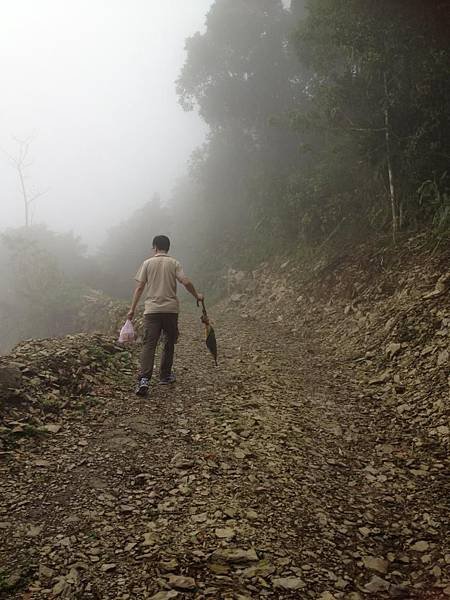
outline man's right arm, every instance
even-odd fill
[[[146,263],[145,260],[139,269],[135,277],[137,284],[134,292],[131,306],[127,316],[128,320],[133,320],[136,309],[137,306],[147,283],[147,272]]]
[[[146,284],[145,282],[138,282],[135,289],[133,296],[131,307],[127,315],[128,320],[133,320],[136,309],[142,294],[145,288]]]
[[[188,280],[183,284],[185,288],[197,301],[198,302],[200,302],[204,300],[204,295],[197,292],[193,284],[190,280]]]
[[[185,288],[196,300],[198,302],[202,302],[204,299],[204,295],[197,292],[193,284],[187,276],[184,273],[179,262],[177,265],[176,278]]]

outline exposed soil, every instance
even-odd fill
[[[200,324],[190,319],[185,320],[177,358],[177,383],[172,387],[155,386],[146,401],[133,396],[133,367],[128,363],[115,378],[101,384],[84,400],[91,406],[81,415],[68,410],[54,419],[62,428],[42,441],[28,441],[3,454],[1,518],[3,586],[9,598],[152,598],[184,598],[357,598],[372,590],[372,597],[444,598],[450,591],[443,582],[450,555],[444,556],[446,492],[442,484],[447,456],[414,450],[409,440],[391,439],[382,424],[389,416],[361,392],[361,383],[352,370],[325,351],[314,329],[289,338],[280,324],[240,318],[233,314],[216,322],[221,354],[220,366],[215,368],[202,346]]]

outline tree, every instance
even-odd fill
[[[232,261],[242,250],[244,238],[246,247],[255,249],[257,234],[254,229],[264,194],[259,185],[266,186],[266,180],[288,172],[296,162],[297,135],[278,117],[293,109],[302,91],[298,75],[298,63],[288,44],[288,34],[292,26],[291,15],[279,0],[216,0],[208,14],[205,33],[195,35],[187,41],[187,59],[177,84],[181,105],[188,110],[198,109],[200,114],[210,127],[207,143],[193,154],[191,174],[201,188],[205,201],[203,217],[204,229],[221,249],[221,257]],[[271,224],[264,222],[264,227],[270,230]]]
[[[85,286],[78,278],[82,269],[74,267],[77,259],[85,266],[85,257],[74,253],[79,247],[74,241],[74,237],[55,234],[42,227],[37,228],[30,226],[6,232],[0,235],[0,275],[2,283],[0,290],[0,351],[5,351],[23,338],[63,335],[75,330]]]
[[[420,185],[437,168],[440,173],[445,168],[443,159],[449,146],[449,118],[443,103],[439,99],[450,91],[448,78],[445,74],[450,60],[449,50],[443,32],[450,31],[449,2],[437,1],[424,3],[417,0],[395,3],[384,0],[374,3],[367,0],[311,0],[308,15],[299,25],[296,36],[296,45],[300,60],[306,62],[315,73],[309,88],[321,115],[321,124],[332,137],[345,139],[357,149],[357,153],[365,162],[363,173],[372,172],[371,181],[387,190],[391,215],[391,226],[394,239],[401,227],[412,221],[417,210],[417,191]]]
[[[450,230],[450,178],[447,164],[450,153],[450,118],[444,98],[450,95],[449,63],[450,0],[398,0],[293,0],[289,11],[279,0],[216,0],[208,14],[205,32],[187,39],[187,58],[176,87],[184,109],[197,110],[210,128],[206,143],[192,154],[190,177],[198,188],[195,194],[197,222],[192,231],[202,231],[201,242],[206,249],[221,248],[216,257],[205,251],[214,273],[233,263],[250,267],[268,252],[307,247],[321,250],[351,244],[391,231],[394,241],[403,229],[431,226],[443,231]],[[181,202],[178,190],[173,201]]]
[[[29,158],[29,150],[31,142],[30,138],[23,140],[16,139],[18,146],[17,154],[9,156],[9,160],[16,171],[18,176],[24,211],[24,221],[25,227],[29,227],[32,223],[32,207],[35,202],[45,192],[30,191],[27,181],[28,178],[27,171],[32,164]]]

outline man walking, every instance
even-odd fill
[[[168,255],[170,244],[169,238],[164,235],[158,235],[153,240],[154,256],[144,261],[135,277],[137,283],[128,317],[131,321],[134,317],[135,311],[143,292],[147,287],[145,297],[143,345],[140,371],[136,394],[140,396],[147,396],[154,366],[155,350],[162,331],[165,335],[165,343],[161,359],[160,372],[160,384],[170,384],[175,382],[175,377],[172,371],[174,348],[178,335],[178,323],[179,301],[177,297],[177,281],[181,283],[192,296],[198,301],[202,301],[204,297],[196,291],[195,287],[185,275],[179,262]]]

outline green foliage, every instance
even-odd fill
[[[29,582],[33,570],[29,567],[22,569],[24,570],[9,573],[1,569],[0,570],[0,598],[9,598],[13,593],[17,593],[25,587]]]
[[[342,151],[326,160],[326,171],[336,165],[349,175],[353,166],[360,165],[364,179],[356,176],[357,189],[362,187],[368,176],[378,191],[368,206],[368,215],[375,203],[390,200],[386,191],[388,187],[386,133],[386,117],[388,113],[391,160],[403,225],[423,225],[425,213],[418,214],[417,190],[421,182],[436,172],[441,174],[446,169],[450,136],[448,112],[442,99],[450,92],[450,54],[444,33],[450,24],[446,3],[424,2],[393,3],[386,0],[375,3],[359,0],[344,2],[336,0],[314,0],[309,3],[309,15],[298,26],[294,40],[300,60],[305,61],[315,74],[310,88],[317,111],[306,115],[316,120],[317,129],[326,133],[319,148],[325,151],[330,142],[339,144]],[[381,228],[385,225],[383,211],[379,211]],[[303,114],[297,121],[304,124],[306,118]],[[350,164],[346,162],[350,151],[353,155]]]
[[[280,1],[215,0],[207,19],[206,31],[187,40],[187,59],[177,84],[181,104],[187,110],[197,109],[211,128],[207,143],[193,155],[189,186],[198,186],[193,201],[196,223],[184,233],[184,247],[198,241],[206,258],[200,266],[201,273],[213,276],[230,266],[250,267],[273,252],[280,253],[300,246],[317,250],[332,245],[337,248],[382,234],[393,226],[405,229],[433,228],[437,233],[447,231],[449,218],[447,172],[450,150],[450,120],[445,100],[450,94],[450,10],[449,1],[333,0],[295,0],[288,11]],[[174,203],[177,209],[183,193],[177,190]],[[209,249],[218,249],[213,257]]]
[[[74,330],[84,288],[81,282],[83,272],[86,272],[86,261],[82,247],[74,237],[57,235],[41,227],[12,230],[0,236],[0,275],[2,282],[0,293],[0,320],[1,342],[0,351],[9,348],[19,340],[32,337],[43,337],[63,335]]]
[[[191,166],[191,179],[185,187],[196,187],[196,196],[192,205],[198,220],[192,230],[188,228],[183,245],[187,246],[190,231],[200,231],[198,253],[202,257],[196,271],[205,278],[214,277],[231,264],[244,261],[249,265],[267,255],[268,247],[264,233],[274,227],[283,234],[281,223],[290,219],[278,208],[268,214],[266,208],[276,206],[276,200],[282,199],[277,186],[296,164],[297,134],[290,129],[284,116],[301,101],[303,91],[298,72],[298,62],[287,42],[289,33],[294,24],[293,18],[280,1],[270,0],[218,0],[212,7],[207,19],[205,32],[187,40],[187,59],[177,84],[181,104],[186,110],[197,108],[210,127],[210,134],[205,145],[193,154]],[[173,197],[176,208],[183,192],[177,189]],[[269,188],[276,196],[268,200]]]
[[[18,447],[18,446],[22,440],[27,439],[42,440],[48,436],[48,432],[33,425],[25,424],[22,429],[14,431],[9,429],[5,431],[0,432],[0,438],[2,439],[4,447],[9,450]]]
[[[433,231],[436,236],[450,236],[450,183],[445,172],[439,181],[433,180],[426,180],[420,187],[418,191],[418,197],[419,207],[426,213],[426,217],[431,220]]]
[[[234,122],[248,131],[254,129],[257,123],[264,126],[268,114],[277,114],[284,105],[289,106],[292,97],[290,75],[294,75],[294,62],[290,62],[283,41],[289,29],[289,14],[283,9],[282,0],[217,0],[208,14],[205,34],[198,34],[187,40],[186,46],[188,57],[177,84],[181,103],[187,109],[198,107],[203,118],[213,127]]]

